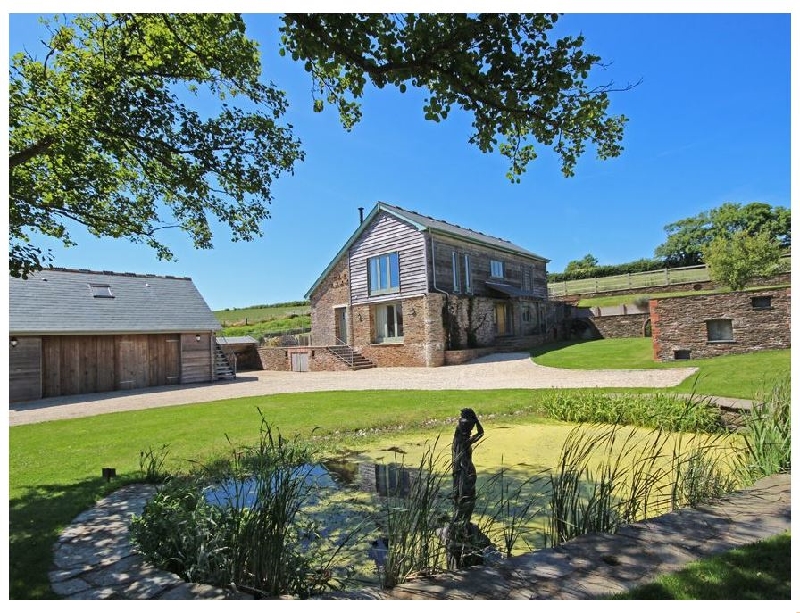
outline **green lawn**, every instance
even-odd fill
[[[593,307],[605,307],[636,303],[637,301],[645,299],[658,299],[665,298],[728,293],[731,291],[729,287],[721,287],[713,289],[707,290],[652,293],[646,293],[607,295],[597,295],[583,298],[578,302],[577,306],[586,308]],[[763,291],[768,291],[772,289],[788,287],[787,283],[780,285],[746,287],[744,291],[756,289]]]
[[[261,409],[269,422],[287,436],[334,435],[336,440],[356,449],[358,444],[368,444],[371,431],[380,437],[380,429],[403,426],[404,432],[423,428],[432,421],[455,417],[463,406],[473,406],[488,423],[504,414],[504,423],[530,423],[540,418],[537,399],[551,390],[495,390],[485,391],[374,391],[286,394],[117,413],[85,418],[9,427],[9,546],[10,598],[15,599],[53,598],[46,575],[52,562],[52,546],[62,529],[77,515],[113,489],[138,475],[140,452],[169,445],[168,465],[175,462],[185,467],[189,461],[206,459],[228,449],[227,436],[236,444],[256,440],[260,423],[257,407]],[[696,385],[700,393],[750,397],[757,391],[755,384],[790,368],[788,350],[681,363],[700,366],[701,374]],[[116,467],[120,478],[107,485],[101,478],[101,468],[108,466]],[[567,346],[540,353],[554,359]],[[597,353],[592,361],[610,361]],[[583,350],[600,347],[582,343]]]
[[[655,582],[640,586],[626,593],[615,595],[612,599],[623,600],[745,600],[768,598],[775,600],[791,600],[791,536],[788,532],[760,542],[748,545],[705,560],[698,561],[675,573],[663,576]]]
[[[655,362],[652,356],[652,338],[641,337],[637,338],[607,339],[579,342],[566,342],[542,346],[531,352],[532,359],[538,364],[549,367],[572,369],[654,369],[697,367],[700,372],[669,390],[684,393],[695,392],[699,394],[738,398],[752,399],[766,384],[780,373],[788,373],[790,369],[790,350],[776,350],[718,357],[714,359]]]

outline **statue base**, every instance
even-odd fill
[[[449,571],[474,566],[484,565],[488,559],[496,558],[496,549],[488,537],[476,526],[470,522],[462,526],[452,523],[441,529],[440,537],[446,546],[447,554],[447,564]]]

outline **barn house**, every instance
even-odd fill
[[[311,301],[312,347],[291,349],[292,370],[306,370],[370,366],[443,366],[495,350],[528,348],[553,338],[560,321],[555,305],[547,299],[546,259],[514,243],[379,201],[305,295]]]
[[[214,337],[220,325],[190,278],[52,268],[33,273],[27,280],[10,278],[9,286],[9,401],[18,402],[48,397],[142,388],[165,385],[208,382],[232,375]]]

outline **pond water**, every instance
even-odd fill
[[[348,489],[383,496],[404,496],[408,494],[414,475],[419,474],[419,470],[399,463],[378,463],[362,460],[338,458],[324,461],[318,464],[304,464],[294,470],[291,478],[304,480],[306,486],[317,495]],[[207,486],[204,490],[204,499],[210,504],[223,507],[252,508],[258,500],[259,490],[262,486],[261,481],[254,477],[241,480],[229,479],[220,483]]]
[[[437,435],[390,435],[379,443],[361,448],[341,448],[338,457],[296,467],[293,477],[304,480],[312,493],[303,504],[302,514],[317,523],[319,536],[335,544],[345,535],[368,524],[367,538],[353,550],[348,565],[355,568],[360,581],[374,582],[385,559],[387,548],[386,514],[389,507],[396,506],[390,496],[405,496],[420,473],[420,466],[429,467],[428,459],[433,458],[433,465],[442,475],[440,498],[441,520],[446,523],[452,510],[449,469],[452,429]],[[478,503],[472,522],[480,522],[482,513],[491,506],[502,492],[508,493],[519,487],[511,507],[535,500],[532,515],[516,528],[522,536],[513,546],[514,555],[548,546],[548,501],[542,494],[547,486],[544,475],[558,465],[564,445],[576,427],[572,424],[530,424],[507,426],[484,422],[485,436],[473,449],[473,458],[478,474]],[[254,506],[260,486],[254,478],[242,481],[228,481],[206,489],[205,496],[209,503],[219,505]],[[637,447],[646,455],[659,443],[654,433],[630,428],[619,428],[619,444],[628,444],[635,433]],[[494,544],[502,544],[504,526],[498,524],[488,534]],[[617,442],[603,450],[598,461],[607,460],[617,446]],[[670,443],[674,443],[693,436],[670,435]],[[491,481],[502,470],[505,481]],[[584,430],[591,432],[596,429],[588,426]]]

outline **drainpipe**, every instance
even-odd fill
[[[446,308],[449,303],[449,300],[451,296],[448,292],[438,287],[437,284],[436,274],[435,243],[433,235],[429,232],[429,234],[431,241],[432,269],[433,273],[432,278],[434,291],[435,290],[446,295],[445,302]],[[429,352],[430,350],[429,345],[426,345],[426,362],[430,364],[430,357]],[[445,330],[445,341],[447,332]],[[446,351],[446,346],[442,349]],[[443,319],[442,323],[445,323]]]

